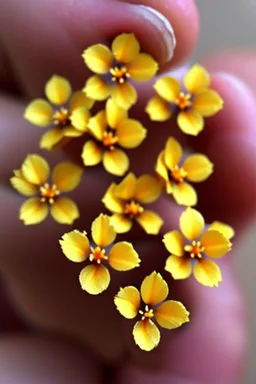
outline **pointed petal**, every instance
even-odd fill
[[[94,117],[90,118],[89,122],[88,123],[88,128],[90,133],[93,134],[94,137],[100,141],[102,140],[104,131],[106,130],[107,126],[106,114],[105,111],[99,111]]]
[[[92,99],[95,100],[100,100],[98,101],[104,100],[110,95],[111,89],[110,85],[105,82],[104,81],[100,76],[96,75],[95,76],[91,76],[87,81],[83,89],[83,91],[86,95],[87,97]]]
[[[151,98],[148,102],[146,106],[145,111],[149,116],[152,121],[159,121],[159,122],[168,120],[171,117],[172,113],[171,107],[169,102],[158,96],[156,96]]]
[[[196,94],[193,101],[193,109],[201,114],[201,115],[205,117],[209,117],[214,115],[223,108],[223,100],[219,95],[218,93],[212,90],[205,90]]]
[[[158,69],[158,65],[156,61],[149,55],[144,53],[141,53],[131,62],[127,65],[128,71],[132,79],[136,81],[147,81],[153,78],[155,75]]]
[[[215,258],[218,258],[223,256],[228,252],[231,250],[231,244],[229,240],[220,232],[215,230],[208,230],[202,235],[201,239],[201,243],[204,248],[204,252],[207,256]]]
[[[136,185],[137,181],[135,176],[131,171],[121,182],[121,183],[116,186],[115,192],[117,197],[124,200],[130,200],[134,198],[136,189]]]
[[[20,193],[23,195],[28,196],[33,196],[37,194],[38,192],[38,187],[33,184],[32,184],[21,178],[16,176],[14,176],[10,178],[10,182],[14,189],[15,189]]]
[[[166,101],[174,103],[177,98],[178,97],[181,90],[180,84],[179,81],[174,78],[170,77],[162,77],[154,83],[154,87],[159,96],[160,96]]]
[[[25,110],[24,114],[24,118],[30,122],[32,124],[42,127],[46,127],[52,124],[53,120],[52,116],[54,112],[53,109],[49,103],[43,99],[37,99],[29,103],[29,104]]]
[[[58,190],[62,192],[67,192],[72,190],[76,188],[80,182],[83,173],[83,169],[79,166],[70,162],[62,162],[53,168],[52,180],[55,185],[56,185]]]
[[[165,300],[169,292],[168,286],[166,282],[159,273],[158,273],[154,271],[148,276],[143,280],[141,287],[141,293],[142,299],[145,303],[149,305],[153,305],[158,304]]]
[[[156,320],[161,327],[168,329],[174,329],[179,327],[184,324],[184,323],[189,322],[189,312],[188,312],[183,304],[177,301],[173,301],[169,300],[171,301],[166,301],[159,306],[155,312],[155,316]]]
[[[72,92],[72,89],[69,81],[63,77],[58,76],[54,75],[50,79],[46,84],[45,88],[45,92],[46,96],[50,102],[56,105],[62,105],[66,103],[70,97]]]
[[[110,266],[114,269],[118,271],[126,271],[136,268],[134,267],[139,267],[141,261],[138,254],[134,249],[132,244],[128,242],[119,242],[114,245],[109,252],[108,259]]]
[[[124,203],[117,197],[116,193],[116,189],[117,185],[114,183],[112,183],[106,192],[102,200],[103,203],[107,209],[114,213],[122,213],[124,210]]]
[[[48,131],[41,137],[40,144],[40,148],[48,150],[52,150],[57,145],[61,142],[64,136],[64,130],[57,128],[56,129],[52,129]]]
[[[114,228],[117,233],[124,233],[129,232],[132,227],[133,223],[133,221],[129,218],[122,214],[121,214],[115,213],[117,214],[113,214],[110,219],[111,224]]]
[[[106,105],[106,119],[108,123],[108,125],[112,128],[117,128],[118,124],[122,121],[126,119],[127,119],[128,114],[126,109],[119,107],[111,98],[107,100]]]
[[[178,165],[181,159],[183,153],[182,148],[178,141],[172,137],[170,137],[167,141],[165,148],[164,155],[164,159],[165,163],[170,170],[171,170],[177,165]]]
[[[130,33],[131,34],[122,33],[124,34],[121,34],[115,38],[112,44],[112,51],[115,58],[118,62],[123,63],[127,63],[133,60],[138,55],[140,50],[140,46],[134,34]]]
[[[200,182],[206,180],[210,175],[213,171],[213,165],[205,155],[198,154],[194,154],[187,157],[183,164],[183,168],[187,173],[187,178],[189,181],[196,182]]]
[[[45,159],[44,158],[40,156],[35,154],[30,154],[32,155],[28,155],[22,164],[21,169],[22,174],[25,180],[31,183],[36,185],[40,185],[46,182],[49,176],[50,171],[49,166]]]
[[[160,341],[160,333],[156,325],[150,320],[146,320],[142,321],[142,320],[136,323],[133,330],[133,334],[135,342],[142,350],[149,351],[153,350],[159,343]]]
[[[103,265],[101,264],[97,265],[93,264],[86,267],[80,272],[79,279],[81,286],[81,288],[90,294],[95,295],[97,295],[101,293],[108,288],[110,281],[110,275],[108,269]]]
[[[114,229],[110,223],[110,217],[106,215],[101,214],[93,221],[91,229],[93,241],[101,248],[104,248],[113,243],[116,237],[116,233]]]
[[[119,292],[117,294],[114,299],[114,302],[118,311],[119,311],[121,315],[128,319],[132,319],[136,317],[137,314],[140,307],[140,296],[139,292],[135,287],[131,286],[128,286],[124,288],[120,288]]]
[[[222,277],[221,272],[218,266],[212,261],[208,259],[203,259],[201,260],[196,262],[196,263],[194,267],[194,275],[197,281],[203,285],[210,287],[218,287],[219,283],[222,281]]]
[[[162,189],[160,183],[153,176],[147,175],[143,175],[138,178],[136,186],[135,196],[134,196],[137,201],[147,204],[155,201],[160,197]]]
[[[87,107],[78,107],[80,108],[76,108],[72,113],[70,117],[70,121],[71,121],[73,127],[80,131],[85,132],[87,131],[87,128],[88,122],[90,118],[90,113]]]
[[[184,182],[181,183],[173,185],[172,193],[174,198],[179,205],[192,206],[196,205],[197,203],[197,194],[195,189],[190,185]]]
[[[121,150],[117,149],[112,150],[114,151],[108,151],[104,153],[103,160],[103,164],[105,169],[111,174],[118,176],[123,176],[128,169],[129,167],[129,159],[127,155]]]
[[[112,65],[113,60],[113,56],[109,48],[104,45],[98,44],[97,44],[88,48],[83,52],[82,56],[84,59],[85,63],[90,70],[95,73],[100,74],[104,74],[108,72]]]
[[[69,108],[72,113],[75,109],[82,107],[86,107],[88,110],[91,109],[94,104],[94,100],[89,98],[81,91],[76,91],[78,92],[74,92],[72,96],[69,104]]]
[[[167,258],[165,268],[165,270],[169,272],[175,280],[184,279],[188,278],[191,275],[192,271],[192,264],[191,259],[184,257],[180,257],[172,255],[171,256]]]
[[[140,145],[145,138],[147,133],[147,131],[142,125],[139,121],[132,119],[126,119],[121,122],[118,126],[117,131],[118,141],[119,145],[125,148],[134,148]]]
[[[117,84],[113,87],[111,91],[111,95],[113,99],[113,101],[121,107],[127,110],[134,104],[136,103],[137,99],[137,93],[133,86],[127,83],[122,83],[124,84]]]
[[[181,231],[187,239],[191,240],[192,241],[197,239],[201,234],[204,228],[205,222],[204,224],[204,219],[200,212],[199,213],[196,209],[188,208],[181,214],[180,219],[180,227]]]
[[[25,225],[28,225],[37,224],[41,222],[47,217],[48,213],[48,207],[46,203],[42,203],[39,198],[31,198],[29,199],[23,203],[20,209],[19,218],[23,221]]]
[[[190,93],[194,94],[200,91],[200,90],[208,88],[210,84],[210,77],[208,72],[201,66],[197,64],[193,65],[195,66],[192,66],[185,76],[184,80],[184,84],[186,88]]]
[[[87,166],[93,166],[99,164],[102,160],[103,154],[101,148],[93,141],[90,141],[86,142],[83,148],[82,154],[81,156],[83,160],[84,165]]]
[[[185,239],[184,237],[179,231],[175,230],[176,231],[171,231],[165,234],[163,238],[163,242],[165,245],[165,246],[168,251],[176,256],[183,256],[184,252],[185,243]]]
[[[159,155],[157,159],[156,168],[155,166],[155,170],[166,182],[168,179],[168,172],[167,167],[165,161],[165,151],[162,151]]]
[[[228,240],[232,238],[233,237],[235,233],[234,229],[230,226],[224,223],[218,221],[215,221],[209,226],[208,230],[216,230],[222,233]]]
[[[83,233],[77,230],[75,230],[68,233],[65,233],[59,241],[62,251],[66,257],[70,260],[74,262],[81,262],[85,261],[88,257],[90,252],[90,244],[88,239],[85,233]]]
[[[193,110],[190,110],[185,112],[181,112],[178,114],[177,123],[180,129],[186,134],[196,136],[203,130],[204,126],[204,121],[202,115],[197,112]]]
[[[147,234],[157,235],[159,232],[161,228],[164,223],[161,217],[156,213],[152,211],[148,210],[144,210],[136,219],[136,221],[140,224]]]
[[[61,224],[72,224],[80,215],[79,216],[79,211],[77,206],[71,199],[64,197],[60,197],[53,203],[50,209],[51,216],[55,219],[54,220]]]

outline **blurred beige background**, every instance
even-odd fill
[[[256,0],[196,0],[200,10],[201,24],[200,38],[195,52],[193,58],[199,57],[203,54],[220,48],[246,46],[252,47],[256,49]],[[245,379],[242,384],[256,384],[256,378],[256,302],[255,298],[256,266],[256,260],[255,256],[256,242],[256,221],[254,225],[251,229],[244,237],[242,241],[242,246],[236,261],[236,267],[245,291],[248,304],[249,316],[248,321],[250,340],[250,349],[248,355],[248,365]]]

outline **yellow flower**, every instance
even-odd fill
[[[160,274],[154,271],[143,280],[140,290],[140,293],[134,286],[129,286],[120,289],[114,300],[116,306],[121,315],[128,319],[134,319],[137,315],[141,315],[141,320],[137,321],[133,329],[133,334],[135,342],[142,350],[150,351],[158,345],[160,340],[160,333],[158,328],[153,321],[154,320],[162,327],[168,329],[174,329],[189,321],[189,313],[186,309],[183,304],[177,301],[165,300],[167,298],[169,291],[167,284]]]
[[[53,127],[42,136],[40,143],[40,147],[44,149],[51,150],[64,144],[72,138],[78,137],[87,132],[87,123],[90,117],[89,109],[93,106],[94,101],[86,97],[83,92],[76,92],[72,94],[72,90],[69,81],[62,77],[58,76],[52,76],[50,80],[46,83],[45,92],[47,98],[49,102],[43,99],[36,99],[27,106],[24,116],[29,122],[40,127]]]
[[[163,241],[167,249],[171,254],[166,262],[165,270],[171,273],[174,279],[186,279],[191,275],[192,271],[197,281],[202,284],[211,287],[218,286],[222,279],[220,268],[209,258],[219,258],[225,255],[231,248],[231,244],[229,240],[226,236],[231,237],[233,234],[232,228],[217,221],[204,232],[205,225],[203,216],[197,211],[191,208],[187,208],[181,215],[180,220],[180,227],[182,234],[178,231],[172,231],[164,235]]]
[[[115,241],[116,233],[110,223],[109,217],[105,215],[101,214],[93,221],[91,229],[93,243],[96,245],[91,246],[88,237],[86,236],[86,232],[81,232],[77,230],[64,234],[60,242],[61,247],[64,254],[68,259],[74,262],[83,262],[87,260],[91,263],[80,271],[79,279],[82,289],[93,295],[99,294],[108,288],[110,281],[110,275],[108,269],[102,264],[107,263],[114,269],[118,271],[127,271],[139,266],[140,260],[138,255],[130,242],[119,242],[111,246],[111,244]]]
[[[113,214],[111,217],[111,223],[117,233],[122,233],[127,232],[132,228],[133,221],[137,221],[145,231],[147,234],[158,234],[163,223],[163,221],[158,214],[152,211],[144,209],[144,204],[148,204],[157,200],[161,193],[161,187],[157,180],[153,177],[148,175],[143,175],[137,179],[133,173],[129,173],[118,185],[114,183],[109,187],[102,200],[106,208],[110,210]]]
[[[91,140],[85,143],[82,154],[83,161],[86,166],[93,166],[98,164],[102,161],[105,169],[110,173],[121,177],[129,168],[129,159],[125,152],[118,147],[121,147],[130,149],[139,146],[146,136],[147,131],[138,120],[129,119],[127,115],[127,111],[116,104],[110,99],[106,102],[106,110],[101,111],[89,120],[88,127],[89,133],[94,137],[96,141]]]
[[[36,224],[41,222],[47,217],[49,210],[51,215],[58,223],[65,224],[72,224],[74,220],[79,217],[79,212],[77,206],[70,198],[60,197],[61,192],[67,192],[76,188],[80,182],[83,170],[78,166],[69,162],[62,162],[55,166],[52,172],[52,183],[47,183],[50,173],[49,165],[40,155],[32,154],[26,157],[19,170],[14,170],[14,175],[10,180],[13,187],[21,194],[27,196],[34,196],[22,204],[19,216],[25,225]]]
[[[196,64],[188,71],[184,78],[184,90],[178,80],[172,77],[163,77],[156,81],[154,87],[158,95],[150,99],[146,107],[146,111],[152,120],[157,121],[165,121],[171,117],[173,111],[178,110],[177,124],[184,133],[196,136],[204,127],[204,117],[209,117],[215,115],[223,106],[223,101],[216,91],[209,89],[210,83],[210,76],[206,70],[199,65]]]
[[[180,205],[192,206],[197,203],[197,194],[195,189],[191,185],[186,182],[186,180],[193,182],[200,182],[207,179],[213,171],[213,165],[205,155],[196,153],[190,155],[180,164],[183,154],[182,148],[178,142],[172,137],[170,137],[167,142],[164,150],[159,154],[155,170],[164,182],[167,194],[172,194],[176,202]]]
[[[96,74],[88,79],[85,85],[84,90],[87,96],[95,100],[104,100],[111,96],[116,103],[123,108],[128,109],[137,102],[137,93],[133,86],[128,83],[129,78],[138,81],[147,81],[154,77],[158,69],[158,65],[149,54],[140,53],[140,46],[134,34],[127,34],[123,33],[115,38],[112,44],[111,51],[107,46],[99,44],[90,47],[83,52],[83,57],[88,68]]]

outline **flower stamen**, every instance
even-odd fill
[[[142,315],[142,319],[143,321],[147,319],[148,320],[152,319],[154,316],[154,312],[152,308],[151,310],[147,304],[145,307],[145,311],[140,310],[139,313],[140,314]]]
[[[53,121],[56,126],[60,127],[64,127],[70,124],[69,113],[68,109],[62,107],[59,110],[55,111],[54,115],[53,113]]]
[[[187,176],[187,172],[182,168],[180,168],[176,165],[171,172],[171,176],[174,181],[174,182],[178,183],[182,183],[183,182],[185,177]]]
[[[192,100],[191,102],[192,95],[188,93],[186,95],[184,92],[180,92],[179,96],[176,98],[175,103],[181,110],[183,110],[192,106]]]
[[[126,66],[122,66],[120,67],[116,66],[116,67],[110,69],[110,72],[112,76],[111,80],[114,82],[119,82],[117,83],[122,84],[128,79],[126,78],[130,78],[130,75]]]
[[[196,258],[200,259],[202,258],[202,254],[204,251],[205,247],[201,245],[201,242],[199,241],[193,241],[191,245],[186,245],[184,248],[185,251],[189,253],[191,258]]]
[[[118,137],[114,134],[116,133],[112,132],[105,131],[103,134],[102,142],[104,146],[109,148],[110,150],[114,150],[114,147],[117,142],[118,142]]]
[[[41,198],[41,202],[46,202],[46,200],[49,204],[53,204],[55,200],[55,197],[59,195],[60,193],[60,192],[55,184],[50,185],[47,183],[44,184],[44,185],[40,187]]]
[[[92,248],[91,246],[91,254],[89,255],[89,259],[92,263],[94,261],[98,264],[100,264],[103,260],[107,260],[108,258],[105,254],[105,249],[103,249],[97,246],[96,248]]]
[[[132,218],[131,219],[136,217],[144,211],[144,208],[138,203],[133,200],[125,204],[124,213],[126,215],[130,217],[128,218]]]

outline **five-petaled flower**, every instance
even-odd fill
[[[129,159],[125,152],[120,147],[131,149],[139,146],[146,136],[147,131],[146,130],[139,121],[128,118],[127,111],[116,104],[110,98],[106,104],[106,109],[97,113],[96,115],[89,120],[88,127],[88,132],[94,137],[95,141],[91,140],[87,141],[84,146],[82,156],[85,166],[93,166],[100,163],[102,161],[105,169],[110,173],[121,177],[129,168]]]
[[[128,319],[134,319],[137,315],[141,316],[141,319],[137,321],[133,329],[133,334],[135,342],[142,350],[150,351],[158,345],[160,340],[160,332],[153,320],[154,320],[162,327],[168,329],[174,329],[179,327],[189,320],[189,313],[181,302],[169,300],[165,301],[168,295],[169,291],[167,284],[160,274],[155,272],[155,271],[144,279],[141,285],[140,292],[134,286],[129,286],[120,289],[114,300],[116,306],[121,315]]]
[[[159,215],[152,211],[144,209],[144,205],[151,203],[157,200],[161,193],[161,187],[159,182],[153,177],[149,175],[143,175],[138,178],[137,179],[133,173],[129,173],[118,185],[115,183],[111,184],[104,196],[102,201],[105,205],[113,214],[110,219],[113,226],[117,233],[122,233],[127,232],[132,228],[133,221],[137,221],[148,234],[158,234],[163,223],[163,221]]]
[[[165,148],[159,155],[157,160],[156,169],[155,167],[157,173],[163,181],[165,185],[166,191],[168,194],[172,194],[176,202],[180,205],[192,206],[197,203],[197,194],[195,189],[191,185],[186,182],[186,180],[193,182],[200,182],[207,179],[213,171],[213,165],[205,155],[196,153],[186,157],[181,166],[180,163],[183,153],[182,148],[178,142],[172,137],[167,140]]]
[[[51,127],[51,129],[42,136],[40,143],[40,147],[44,149],[51,150],[64,144],[72,138],[78,137],[87,132],[87,124],[90,117],[89,109],[93,106],[94,101],[86,97],[84,93],[80,91],[72,93],[71,85],[67,79],[59,76],[52,76],[45,86],[45,93],[49,102],[43,99],[36,99],[27,106],[24,116],[30,123],[42,127]]]
[[[136,91],[132,85],[128,83],[129,78],[138,81],[148,81],[157,73],[158,65],[149,54],[140,53],[140,45],[133,33],[129,34],[123,33],[115,38],[112,44],[111,51],[107,46],[99,44],[94,45],[86,49],[83,54],[86,65],[96,74],[88,79],[85,85],[84,90],[87,96],[95,100],[104,100],[111,96],[117,104],[128,110],[137,100],[137,95]]]
[[[19,218],[27,225],[40,223],[45,219],[50,211],[51,215],[58,223],[65,224],[72,224],[74,220],[79,217],[79,212],[76,204],[71,199],[60,196],[61,192],[67,192],[76,188],[80,182],[83,171],[81,167],[69,162],[61,162],[53,168],[51,179],[52,183],[47,182],[50,174],[50,169],[48,164],[45,159],[35,154],[31,154],[26,157],[19,170],[14,170],[14,175],[10,180],[13,187],[21,194],[27,196],[33,196],[21,205]]]
[[[191,208],[187,208],[180,216],[180,228],[182,233],[176,230],[170,232],[164,235],[163,241],[167,249],[172,254],[167,258],[165,269],[170,272],[174,279],[186,279],[191,275],[192,271],[197,281],[203,285],[211,287],[218,286],[222,279],[220,268],[208,257],[215,258],[219,258],[225,255],[231,248],[231,244],[228,238],[234,234],[231,228],[221,223],[216,222],[203,233],[205,225],[203,216],[197,211]]]
[[[165,121],[170,118],[173,112],[178,108],[179,111],[177,119],[177,124],[184,133],[196,136],[204,127],[204,117],[209,117],[215,115],[223,106],[223,99],[213,90],[209,89],[210,83],[210,77],[207,71],[199,65],[194,65],[187,73],[184,78],[184,86],[185,90],[183,91],[180,82],[176,79],[172,77],[163,77],[156,81],[154,87],[158,95],[150,99],[146,107],[146,111],[152,120],[157,121]]]
[[[119,242],[111,246],[111,244],[115,241],[116,233],[110,223],[109,217],[105,215],[101,214],[93,221],[91,229],[93,243],[96,245],[91,246],[88,238],[85,232],[81,232],[77,230],[64,234],[60,242],[61,247],[64,254],[68,259],[74,262],[82,262],[89,260],[90,264],[81,270],[79,278],[82,289],[93,295],[99,294],[108,288],[110,281],[110,274],[104,263],[108,263],[112,268],[118,271],[127,271],[139,266],[140,260],[138,255],[130,242]]]

